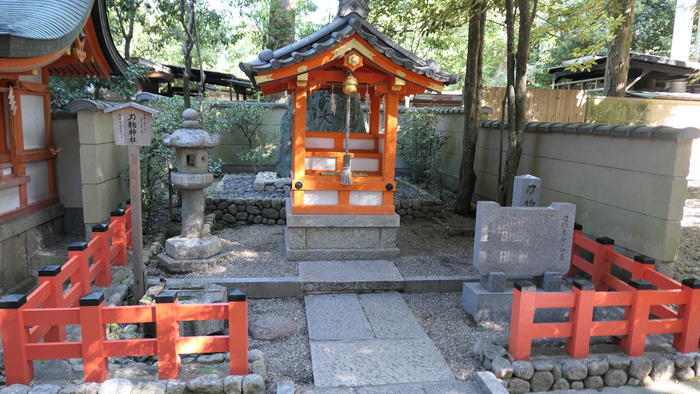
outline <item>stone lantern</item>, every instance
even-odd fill
[[[184,272],[208,268],[222,257],[221,248],[221,240],[204,229],[204,213],[205,207],[204,188],[213,183],[213,175],[208,172],[208,149],[219,144],[218,136],[213,136],[199,128],[198,113],[192,109],[186,109],[183,113],[184,119],[183,128],[177,130],[164,138],[164,143],[175,149],[177,172],[171,173],[171,180],[174,186],[180,190],[182,195],[181,224],[181,235],[166,240],[165,253],[161,253],[159,257],[167,266],[168,270],[176,272]]]

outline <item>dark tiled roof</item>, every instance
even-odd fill
[[[58,51],[69,46],[79,33],[90,14],[94,0],[0,0],[0,57],[12,58],[33,57],[44,55]]]
[[[459,81],[459,75],[442,71],[434,61],[421,59],[412,53],[401,47],[366,21],[368,10],[365,0],[341,0],[338,16],[330,23],[303,39],[274,51],[268,49],[261,51],[257,58],[249,62],[241,62],[240,67],[253,82],[256,74],[270,71],[295,64],[314,57],[329,49],[350,36],[356,33],[370,44],[374,48],[397,64],[417,73],[446,84],[453,84]]]

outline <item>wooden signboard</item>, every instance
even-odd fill
[[[132,250],[134,281],[134,293],[139,300],[145,294],[145,271],[143,257],[141,192],[140,171],[140,146],[151,146],[152,132],[152,115],[159,111],[131,102],[107,109],[104,113],[112,113],[115,144],[128,146],[130,196],[132,212]]]

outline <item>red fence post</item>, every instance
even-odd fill
[[[118,209],[110,212],[111,221],[116,224],[116,228],[112,235],[112,245],[118,248],[118,252],[115,258],[114,264],[120,266],[127,264],[127,258],[128,254],[127,249],[126,224],[125,209]]]
[[[112,277],[112,268],[109,256],[108,236],[104,233],[108,232],[109,228],[107,224],[98,224],[92,227],[93,238],[96,242],[97,248],[93,258],[95,263],[100,265],[100,272],[95,281],[97,286],[106,287],[111,285]]]
[[[649,319],[649,310],[652,303],[654,290],[656,289],[654,285],[645,280],[639,279],[631,279],[626,282],[635,289],[634,295],[631,306],[627,308],[625,315],[625,319],[628,323],[628,334],[622,338],[621,345],[626,353],[631,356],[643,356],[646,339],[646,335],[647,323]]]
[[[574,234],[572,239],[573,241],[571,256],[570,266],[569,270],[565,276],[568,277],[574,277],[578,270],[576,266],[573,263],[574,256],[578,256],[580,252],[580,247],[576,243],[577,237],[583,236],[583,226],[578,223],[574,223]]]
[[[608,252],[614,251],[614,245],[615,241],[611,238],[607,237],[599,237],[595,240],[600,246],[595,253],[593,264],[593,271],[591,280],[598,291],[604,291],[608,290],[607,285],[605,285],[604,280],[605,275],[611,271],[611,264],[607,258]]]
[[[536,286],[532,283],[528,281],[516,281],[514,285],[509,343],[509,351],[515,360],[525,360],[530,359],[532,339],[534,336],[534,323],[536,291]]]
[[[177,347],[179,336],[179,324],[177,318],[177,291],[167,290],[156,295],[156,312],[155,317],[156,323],[158,367],[159,379],[165,380],[170,379],[177,379],[180,371],[180,357],[177,351]]]
[[[103,321],[102,312],[104,305],[104,295],[100,292],[93,292],[81,297],[79,304],[80,306],[79,311],[80,315],[82,355],[84,368],[84,378],[85,382],[103,382],[109,374],[107,353],[103,344],[106,340],[105,325]]]
[[[78,275],[80,279],[82,289],[81,294],[85,295],[91,292],[91,284],[89,268],[89,260],[86,253],[84,252],[87,248],[88,244],[85,242],[73,242],[68,245],[68,257],[69,259],[77,255],[79,268],[78,269]]]
[[[639,268],[638,276],[632,279],[643,278],[644,276],[644,272],[647,270],[655,270],[655,260],[645,255],[635,255],[633,259]]]
[[[56,277],[61,271],[61,265],[49,265],[38,270],[38,281],[39,285],[48,282],[50,287],[51,293],[43,305],[44,308],[58,308],[65,307],[63,304],[63,283],[59,283]],[[66,327],[61,325],[51,326],[44,338],[46,342],[63,342],[66,338]]]
[[[679,306],[678,316],[683,322],[682,332],[674,335],[674,341],[673,345],[675,349],[682,353],[697,352],[700,340],[700,278],[690,278],[682,281],[682,289],[686,303]]]
[[[230,375],[246,375],[248,372],[248,326],[247,295],[242,291],[237,289],[229,292],[227,300],[228,304],[229,347],[230,371]]]
[[[0,330],[4,352],[4,356],[6,383],[9,386],[13,384],[21,384],[28,385],[33,378],[34,374],[32,361],[29,361],[26,352],[26,345],[28,342],[28,334],[27,330],[24,326],[24,321],[22,313],[23,306],[26,302],[26,296],[21,294],[11,294],[0,298]]]
[[[573,281],[572,290],[576,297],[574,307],[571,308],[569,320],[572,324],[572,336],[568,338],[566,343],[567,351],[573,358],[586,358],[589,353],[591,330],[595,298],[595,287],[589,280],[577,279]]]

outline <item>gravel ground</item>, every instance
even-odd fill
[[[257,340],[251,338],[249,347],[262,350],[268,362],[268,374],[272,382],[291,380],[298,384],[313,384],[313,379],[309,343],[303,299],[299,298],[285,298],[283,299],[249,299],[249,316],[252,323],[270,314],[287,318],[291,318],[300,323],[300,328],[289,336],[272,341]]]
[[[678,255],[674,265],[674,279],[681,280],[692,277],[700,277],[700,188],[694,187],[689,187],[687,192],[681,231],[680,246]]]
[[[477,340],[504,338],[509,331],[507,324],[498,324],[490,322],[475,323],[461,307],[461,293],[455,292],[453,293],[438,293],[404,294],[403,297],[419,322],[441,352],[457,378],[461,380],[472,380],[475,372],[481,369],[478,360],[470,351]]]

